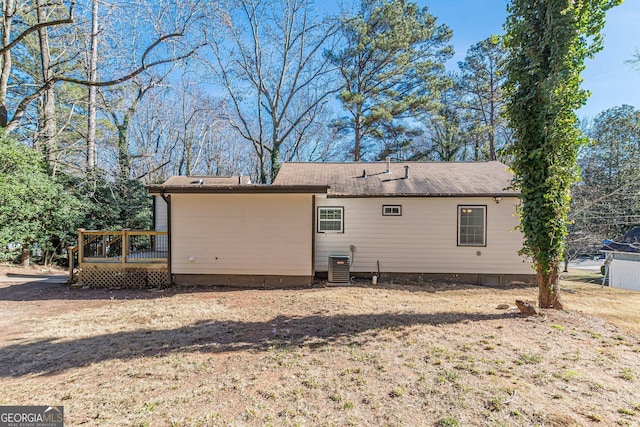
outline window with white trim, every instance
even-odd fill
[[[343,226],[344,222],[344,207],[318,207],[317,231],[322,233],[327,232],[333,232],[342,233],[344,230]]]
[[[383,205],[383,210],[382,215],[385,216],[401,216],[402,214],[402,206],[400,205]]]
[[[486,246],[486,206],[462,206],[458,206],[458,246]]]

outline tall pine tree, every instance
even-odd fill
[[[394,134],[411,130],[398,122],[420,110],[428,109],[438,102],[440,90],[447,80],[444,71],[444,62],[452,56],[453,50],[450,44],[451,31],[446,25],[437,25],[435,17],[429,13],[426,7],[421,8],[415,3],[404,0],[362,0],[357,15],[343,20],[342,30],[346,43],[342,50],[329,54],[332,62],[338,68],[343,80],[343,88],[339,96],[348,116],[335,123],[340,129],[354,132],[353,159],[358,162],[365,154],[365,142],[369,139],[382,139],[385,135]]]
[[[469,48],[464,61],[458,63],[461,72],[459,82],[461,89],[465,94],[463,106],[469,126],[470,139],[477,141],[474,159],[497,160],[498,149],[503,147],[510,135],[510,131],[503,116],[505,100],[503,90],[503,86],[506,80],[505,66],[507,53],[499,36],[493,35],[488,38],[477,43]]]

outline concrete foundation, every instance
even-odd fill
[[[244,288],[252,288],[269,289],[310,287],[314,277],[308,276],[285,276],[263,275],[232,275],[184,274],[173,274],[173,284],[180,286],[222,286]]]

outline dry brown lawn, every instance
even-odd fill
[[[66,285],[37,282],[0,283],[0,405],[64,405],[66,425],[149,426],[287,425],[525,426],[639,425],[640,417],[640,294],[605,288],[587,282],[594,278],[574,276],[562,283],[568,312],[547,311],[545,318],[521,317],[514,307],[515,299],[536,300],[535,288],[498,289],[448,284],[355,286],[290,290],[204,290],[182,289],[138,291],[71,290]],[[499,303],[512,305],[508,310],[497,310]]]

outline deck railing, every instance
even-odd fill
[[[78,229],[78,246],[69,248],[69,283],[76,283],[76,269],[85,270],[89,267],[100,267],[107,270],[109,265],[113,265],[111,269],[133,267],[144,267],[153,264],[166,264],[168,260],[168,235],[166,231],[146,231],[125,229],[114,231],[90,230]]]

